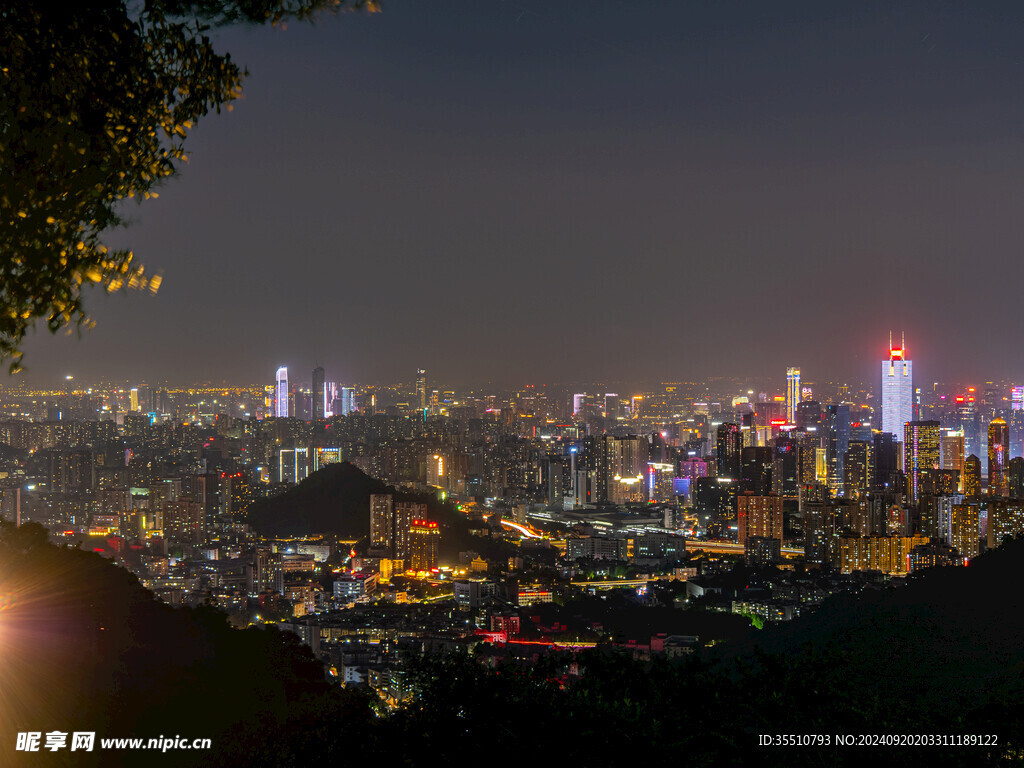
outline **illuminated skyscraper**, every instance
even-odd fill
[[[416,396],[420,412],[425,416],[428,404],[427,381],[425,369],[418,369],[416,383]]]
[[[995,418],[990,422],[988,432],[988,495],[1004,497],[1008,496],[1008,487],[1009,433],[1007,422],[1001,418]]]
[[[286,418],[290,416],[289,407],[289,395],[288,374],[287,367],[280,367],[277,371],[276,376],[275,399],[275,410],[274,415],[279,418]]]
[[[739,426],[733,423],[723,423],[718,426],[716,432],[718,476],[735,480],[740,478],[741,462],[742,438]]]
[[[975,499],[980,496],[981,474],[981,467],[980,460],[976,455],[972,454],[964,460],[963,483],[964,494],[970,499]]]
[[[410,566],[413,571],[428,571],[437,568],[440,533],[437,522],[418,519],[412,519],[409,531]]]
[[[354,410],[353,406],[354,388],[350,387],[341,387],[340,408],[340,415],[347,416],[351,414]]]
[[[950,543],[965,559],[965,563],[978,555],[980,547],[979,509],[977,504],[964,503],[952,506],[950,529]]]
[[[796,409],[801,400],[800,376],[801,372],[799,368],[791,367],[787,369],[787,388],[786,395],[787,421],[791,424],[796,423]]]
[[[912,398],[913,394],[912,371],[912,361],[905,359],[905,347],[893,347],[890,337],[890,358],[881,363],[882,431],[892,434],[898,439],[903,437],[904,425],[912,420]]]
[[[965,458],[965,447],[963,430],[946,429],[940,438],[942,468],[962,472]]]
[[[584,393],[577,393],[573,395],[573,401],[572,412],[574,416],[579,415],[580,411],[582,410],[586,400],[587,395]]]
[[[910,421],[905,424],[904,449],[904,471],[907,477],[908,493],[911,501],[916,503],[920,497],[923,485],[934,478],[934,471],[940,467],[940,423],[936,421]]]

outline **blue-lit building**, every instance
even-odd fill
[[[291,415],[289,407],[289,396],[288,373],[287,367],[280,367],[277,371],[276,376],[275,399],[275,405],[274,416],[280,418],[287,418]]]

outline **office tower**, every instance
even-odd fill
[[[794,433],[798,444],[797,451],[797,474],[798,484],[811,484],[816,483],[816,453],[819,447],[820,440],[817,434],[813,433]]]
[[[898,439],[903,436],[905,423],[912,421],[913,386],[912,381],[912,362],[905,357],[905,347],[893,347],[890,334],[890,355],[888,360],[884,360],[881,365],[882,415],[882,432],[890,433]]]
[[[940,425],[938,421],[908,421],[904,428],[904,472],[907,477],[908,495],[911,502],[916,504],[920,498],[926,484],[931,485],[933,481],[933,471],[939,468],[940,456]]]
[[[279,482],[298,484],[308,477],[309,471],[309,452],[307,447],[282,449],[279,450]]]
[[[139,390],[136,388],[132,388],[130,391],[130,409],[132,412],[136,412],[140,410],[139,397]]]
[[[958,477],[957,487],[962,490],[963,486],[963,474],[965,455],[965,442],[962,430],[945,430],[940,439],[941,465],[942,469],[956,472]]]
[[[772,492],[772,481],[773,451],[771,447],[744,447],[741,451],[741,472],[740,476],[742,490],[750,492],[757,496],[765,496]]]
[[[584,393],[577,393],[573,395],[572,406],[572,415],[579,415],[583,408],[586,400],[587,395]]]
[[[789,436],[779,436],[774,442],[771,473],[772,481],[772,493],[778,495],[795,496],[799,482],[798,443]]]
[[[1008,454],[1010,458],[1019,457],[1024,456],[1024,410],[1011,410],[1007,417],[1009,432],[1009,447]]]
[[[335,415],[335,404],[339,402],[340,392],[338,385],[334,382],[325,382],[324,387],[324,406],[325,410],[324,414],[324,418],[330,418]]]
[[[830,469],[828,459],[828,453],[827,448],[819,447],[815,449],[815,482],[828,487]]]
[[[875,472],[873,484],[876,489],[891,488],[894,483],[893,479],[898,471],[898,448],[899,444],[892,434],[883,432],[874,435],[874,450]]]
[[[614,393],[606,393],[605,398],[604,414],[607,419],[616,419],[621,416],[622,411],[621,400],[618,394]]]
[[[416,388],[416,399],[420,412],[425,416],[428,405],[427,378],[425,369],[417,369]]]
[[[750,493],[742,493],[737,498],[737,515],[739,543],[745,544],[749,537],[775,538],[781,541],[783,537],[783,500],[781,496],[769,495],[758,495]]]
[[[739,480],[741,465],[742,436],[740,427],[733,423],[723,423],[718,426],[716,433],[717,457],[717,476],[725,478]]]
[[[337,389],[338,395],[332,404],[333,415],[348,416],[354,411],[354,405],[353,401],[354,395],[354,389],[350,387],[341,387]]]
[[[786,407],[787,411],[786,416],[788,422],[792,424],[796,422],[796,417],[797,407],[801,400],[800,375],[801,373],[799,368],[789,367],[787,371]]]
[[[804,399],[797,406],[795,410],[795,422],[798,429],[816,434],[820,432],[822,417],[821,405],[818,401]]]
[[[979,521],[979,508],[977,504],[971,503],[953,505],[950,524],[950,543],[966,561],[977,556],[980,548],[979,541],[980,534]]]
[[[409,532],[411,569],[415,571],[430,571],[438,567],[438,563],[440,532],[437,522],[420,519],[413,519],[410,524]]]
[[[291,415],[289,409],[290,391],[288,381],[288,372],[287,367],[280,367],[277,371],[276,375],[275,398],[275,408],[274,415],[279,418],[286,418]]]
[[[613,503],[625,503],[629,501],[644,500],[638,496],[645,490],[641,487],[650,458],[648,440],[635,435],[620,437],[603,435],[594,441],[592,456],[592,467],[595,471],[596,501],[609,501]],[[588,450],[585,459],[591,463],[591,452]]]
[[[754,403],[754,425],[760,434],[765,430],[771,430],[777,433],[781,426],[790,422],[787,417],[787,404],[783,401],[766,401]]]
[[[1008,493],[1008,460],[1009,432],[1007,422],[1001,418],[995,418],[990,422],[988,430],[988,495],[993,496],[1006,497]]]
[[[324,368],[319,366],[312,370],[312,390],[311,394],[312,400],[311,417],[316,420],[323,419],[329,410]]]
[[[828,457],[828,484],[833,493],[838,494],[843,492],[844,472],[844,459],[849,446],[850,428],[850,413],[848,404],[828,405],[825,416],[827,429],[826,433]]]
[[[964,460],[963,483],[963,488],[965,496],[970,499],[976,499],[980,496],[981,482],[981,467],[980,460],[976,455],[972,454]]]
[[[743,447],[753,447],[757,445],[756,440],[757,435],[754,426],[754,414],[750,412],[748,413],[743,413],[740,420],[741,438]]]

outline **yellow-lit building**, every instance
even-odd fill
[[[416,519],[410,525],[409,532],[411,555],[411,569],[415,571],[430,571],[438,567],[440,534],[437,522]]]
[[[972,499],[976,499],[980,496],[981,484],[981,467],[980,460],[976,455],[972,454],[964,460],[963,483],[964,493],[967,498]]]
[[[936,421],[910,421],[904,425],[904,471],[907,477],[907,489],[909,498],[912,503],[917,503],[923,491],[923,487],[929,480],[933,472],[940,467],[940,423]]]
[[[911,551],[917,546],[927,544],[928,538],[921,536],[874,536],[839,537],[840,568],[842,573],[847,574],[857,571],[878,571],[890,574],[904,574],[909,572]]]
[[[950,529],[950,544],[957,549],[961,556],[966,560],[976,557],[979,553],[980,548],[979,539],[980,534],[979,523],[979,508],[977,504],[971,503],[953,505],[951,514]]]

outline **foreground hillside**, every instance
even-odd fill
[[[482,758],[500,766],[571,757],[580,766],[622,765],[622,754],[639,763],[702,765],[859,765],[868,760],[919,760],[931,765],[1018,764],[1023,753],[1024,607],[1017,585],[1024,574],[1024,542],[1018,541],[975,560],[969,568],[929,572],[902,589],[829,603],[816,615],[760,637],[754,647],[738,654],[725,644],[718,659],[677,663],[636,661],[599,650],[575,656],[546,657],[533,667],[510,661],[490,672],[468,657],[413,663],[407,672],[418,679],[421,696],[389,717],[376,716],[365,694],[325,684],[322,668],[293,636],[270,629],[232,630],[215,610],[174,610],[154,600],[129,574],[92,554],[53,547],[38,525],[0,527],[0,687],[2,764],[295,766],[366,760],[404,765],[434,765]],[[212,738],[214,750],[206,755],[175,753],[162,762],[147,754],[14,754],[16,732],[95,730],[98,736],[183,736]],[[995,736],[990,747],[761,747],[757,740],[764,734],[880,735]]]

